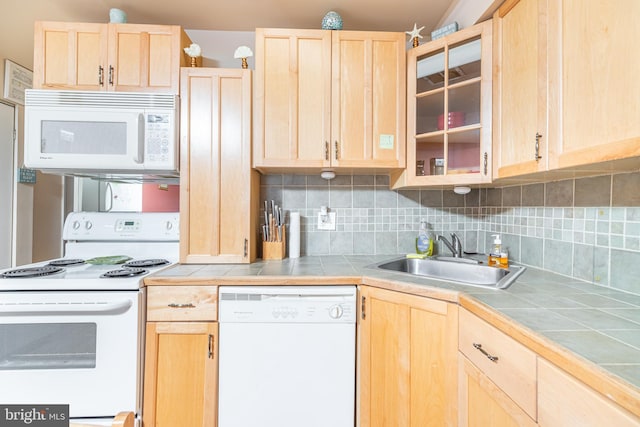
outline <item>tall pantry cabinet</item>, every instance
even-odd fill
[[[182,263],[249,263],[256,259],[259,174],[251,169],[251,71],[239,69],[183,68],[181,75],[180,228],[180,259]]]

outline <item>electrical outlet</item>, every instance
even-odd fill
[[[332,212],[322,213],[322,212],[318,214],[318,230],[336,230],[336,213]]]

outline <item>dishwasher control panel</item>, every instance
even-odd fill
[[[357,294],[355,286],[326,285],[328,286],[220,286],[219,291],[219,322],[301,323],[356,323],[356,302]]]

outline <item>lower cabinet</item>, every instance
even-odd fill
[[[218,328],[216,308],[217,303],[216,286],[153,286],[148,288],[148,301],[146,333],[143,412],[143,427],[215,427],[217,422],[217,382]],[[171,321],[157,321],[169,318]]]
[[[519,426],[534,425],[537,417],[536,382],[536,367],[537,355],[532,351],[462,307],[459,311],[459,379],[459,426],[497,426],[510,425]]]
[[[476,366],[460,352],[459,359],[459,393],[458,397],[459,405],[459,427],[470,426],[484,427],[495,426],[506,427],[535,426],[536,424],[506,393],[495,384]]]
[[[614,426],[619,427],[640,426],[640,419],[595,391],[583,383],[544,359],[538,358],[539,425],[547,427],[575,426],[586,427]]]
[[[456,369],[458,316],[456,304],[367,286],[360,286],[359,338],[359,427],[380,426],[456,426],[456,397],[457,375]]]

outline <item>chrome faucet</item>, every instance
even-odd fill
[[[437,240],[443,242],[452,253],[454,257],[461,258],[462,256],[462,244],[459,238],[455,233],[451,233],[452,242],[450,243],[444,236],[440,235],[437,236]]]

